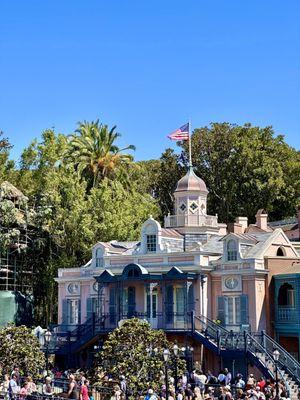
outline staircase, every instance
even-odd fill
[[[298,400],[298,393],[300,393],[300,365],[290,354],[268,335],[264,332],[258,333],[249,333],[245,331],[240,333],[236,333],[229,331],[219,324],[202,315],[197,317],[191,312],[191,318],[187,322],[184,330],[200,343],[220,357],[243,358],[247,357],[265,376],[276,379],[276,364],[273,358],[273,352],[276,348],[281,353],[277,365],[277,372],[279,380],[283,381],[290,395],[291,400]],[[54,329],[53,338],[56,344],[55,351],[56,354],[74,354],[86,346],[93,343],[101,334],[107,333],[115,328],[116,319],[114,324],[110,326],[110,322],[109,316],[98,317],[94,314],[85,323],[78,326],[70,332],[66,333],[66,329],[61,331]],[[165,326],[160,327],[167,331],[172,329]]]
[[[206,347],[222,357],[227,353],[232,357],[241,357],[246,354],[247,358],[266,376],[276,379],[276,364],[273,358],[273,350],[278,349],[280,353],[279,360],[277,364],[277,369],[278,379],[284,382],[286,388],[290,395],[291,400],[298,400],[298,395],[300,392],[300,364],[283,348],[275,341],[264,332],[260,333],[251,334],[247,332],[237,333],[227,330],[220,325],[203,316],[196,317],[192,315],[192,331],[193,337]]]

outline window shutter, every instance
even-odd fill
[[[188,289],[188,312],[190,312],[195,309],[194,300],[194,287],[195,286],[191,285],[190,286]]]
[[[173,285],[167,285],[166,290],[166,322],[168,323],[172,323],[173,321]]]
[[[151,302],[150,296],[150,292],[149,287],[147,287],[146,302],[146,314],[147,318],[151,318],[150,311],[151,311],[150,308],[150,304],[151,306],[150,302]]]
[[[220,320],[222,325],[226,325],[226,321],[225,304],[227,299],[223,296],[218,296],[218,320]]]
[[[116,316],[115,297],[115,288],[113,287],[111,287],[109,293],[109,319],[111,324],[115,323]]]
[[[248,296],[244,294],[240,296],[241,308],[241,324],[247,324],[249,323],[248,302]]]
[[[93,299],[91,298],[87,298],[86,303],[86,318],[87,320],[92,317],[93,307]]]
[[[68,301],[67,299],[63,299],[62,302],[62,316],[61,320],[63,325],[67,325],[68,324],[69,316],[69,312]]]
[[[79,298],[78,303],[78,324],[81,324],[81,301]]]

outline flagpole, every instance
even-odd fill
[[[189,168],[192,168],[192,156],[191,141],[191,119],[189,119]]]

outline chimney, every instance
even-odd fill
[[[242,232],[243,234],[246,230],[248,226],[248,219],[247,217],[243,217],[239,216],[238,218],[237,216],[235,222],[238,224],[242,226],[243,232]]]
[[[228,223],[227,227],[228,231],[228,233],[233,233],[242,234],[243,232],[243,227],[242,225],[235,222],[233,223]]]
[[[267,225],[267,220],[268,216],[267,212],[263,209],[259,209],[256,215],[256,225],[261,229],[267,231],[268,226]]]

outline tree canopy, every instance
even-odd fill
[[[163,353],[164,349],[168,349],[170,353],[170,360],[168,364],[169,376],[175,376],[173,371],[174,363],[173,343],[168,341],[164,331],[152,329],[150,325],[147,321],[136,318],[132,318],[124,321],[120,327],[111,332],[102,349],[98,354],[96,358],[96,367],[98,367],[98,373],[95,377],[95,383],[102,384],[104,377],[108,374],[117,380],[121,375],[125,376],[128,386],[130,398],[135,398],[151,385],[152,389],[157,390],[163,381],[164,369]],[[182,359],[178,359],[178,377],[185,371],[185,361]]]
[[[40,350],[40,344],[37,338],[32,333],[30,329],[24,326],[18,327],[11,325],[4,328],[0,329],[0,364],[2,368],[1,374],[10,374],[14,366],[18,366],[20,370],[20,375],[32,375],[37,376],[41,369],[44,367],[45,361],[44,353]]]

